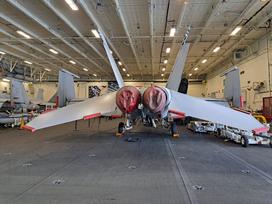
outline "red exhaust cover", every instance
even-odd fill
[[[120,110],[124,113],[130,113],[137,109],[139,102],[140,104],[141,99],[141,95],[140,91],[136,88],[132,86],[125,86],[118,91],[116,95],[116,103]]]
[[[143,98],[143,103],[145,107],[149,109],[152,113],[156,113],[161,112],[163,111],[165,107],[167,102],[167,98],[166,94],[162,88],[156,86],[152,86],[148,88],[147,88],[144,93]]]

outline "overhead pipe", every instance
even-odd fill
[[[135,48],[133,44],[133,42],[128,29],[126,24],[125,19],[122,12],[120,7],[119,0],[114,0],[116,5],[116,9],[118,13],[122,24],[127,36],[128,36],[128,39],[133,53],[135,57],[136,62],[142,78],[143,80],[142,70]]]
[[[6,35],[11,38],[15,39],[20,42],[26,46],[31,48],[49,57],[50,60],[51,58],[55,59],[61,63],[65,64],[67,66],[68,64],[69,69],[72,69],[78,71],[76,72],[80,71],[74,67],[73,67],[65,61],[60,59],[57,57],[53,55],[52,56],[46,52],[39,48],[21,39],[16,37],[17,36],[12,35],[6,31],[0,28],[0,32]]]
[[[104,69],[88,56],[80,50],[75,46],[73,45],[65,39],[63,39],[61,35],[52,29],[51,29],[49,25],[42,20],[41,19],[30,12],[16,0],[6,0],[10,3],[25,14],[29,17],[36,21],[38,23],[49,32],[56,36],[57,37],[68,46],[77,52],[82,56],[84,57],[90,62],[103,72],[103,73],[108,74]]]
[[[0,12],[0,17],[4,19],[18,28],[23,31],[29,34],[33,37],[42,42],[50,48],[52,48],[65,56],[70,59],[74,61],[78,64],[82,66],[83,67],[88,68],[88,67],[72,57],[68,54],[66,53],[62,50],[58,48],[52,44],[42,39],[37,35],[30,30],[26,28],[25,28],[15,21],[8,16]],[[82,73],[82,70],[81,71]]]
[[[127,68],[128,68],[125,63],[125,62],[120,54],[115,47],[110,39],[106,34],[106,33],[97,19],[91,11],[88,5],[87,5],[86,1],[82,0],[77,1],[79,2],[81,6],[84,10],[87,15],[92,21],[98,29],[99,30],[101,30],[105,35],[105,37],[111,48],[117,56],[122,62],[126,67]]]
[[[68,25],[80,38],[81,39],[97,53],[107,64],[109,64],[108,60],[94,45],[82,35],[82,34],[66,17],[58,10],[56,8],[51,2],[50,0],[43,0],[43,1],[52,11]]]

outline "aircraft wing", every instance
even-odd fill
[[[261,129],[265,127],[264,125],[259,122],[252,116],[248,114],[233,110],[233,109],[216,104],[197,98],[173,91],[169,91],[171,92],[171,101],[169,106],[169,110],[185,114],[185,115],[212,122],[221,124],[240,129],[249,131]]]
[[[36,130],[61,124],[71,122],[76,120],[85,119],[89,119],[101,116],[108,113],[115,112],[117,109],[115,97],[116,97],[116,92],[111,92],[113,93],[106,94],[102,96],[88,99],[82,102],[77,103],[57,109],[40,115],[24,126],[24,128],[33,132]]]

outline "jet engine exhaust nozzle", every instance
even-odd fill
[[[156,86],[152,86],[148,88],[147,88],[144,93],[143,96],[143,103],[146,108],[149,109],[150,112],[154,113],[158,113],[163,111],[167,103],[167,96],[165,92],[162,88]]]
[[[138,105],[141,101],[141,94],[139,90],[135,87],[131,86],[125,86],[118,91],[116,95],[116,103],[119,109],[124,113],[131,113],[136,109],[138,108]]]

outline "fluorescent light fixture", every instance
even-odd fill
[[[164,75],[162,72],[161,76],[163,77]]]
[[[192,76],[192,73],[190,73],[189,76]]]
[[[6,78],[3,78],[2,81],[7,82],[11,81],[10,80]]]
[[[219,51],[221,48],[222,47],[217,46],[219,47],[214,48],[213,52],[215,53]]]
[[[49,72],[51,71],[51,69],[47,68],[44,69]]]
[[[126,72],[126,69],[125,68],[121,69],[125,72]]]
[[[27,34],[20,30],[15,31],[22,36],[28,39],[32,38],[30,36],[30,35]]]
[[[71,60],[68,61],[72,64],[76,64],[77,63]]]
[[[6,53],[2,51],[0,51],[0,52],[1,55],[5,55]]]
[[[94,77],[97,77],[97,74],[93,74]]]
[[[55,54],[58,54],[58,52],[53,49],[49,49],[49,51]]]
[[[242,29],[242,26],[237,26],[231,33],[231,34],[229,35],[234,36]]]
[[[91,30],[93,34],[96,38],[100,38],[100,36],[97,30],[95,29],[93,29]]]
[[[118,63],[121,67],[122,63],[121,60],[120,62],[119,60]]]
[[[166,69],[164,66],[162,69],[163,73]]]
[[[168,60],[164,60],[164,64],[167,64],[168,62]]]
[[[78,7],[73,0],[65,0],[65,2],[69,5],[71,9],[75,11],[76,10],[78,10]]]
[[[166,50],[166,53],[170,53],[171,48],[168,47]]]
[[[203,60],[202,61],[203,64],[207,62],[207,59],[205,59]]]
[[[88,69],[87,68],[83,68],[84,71],[88,72]]]
[[[127,77],[130,77],[130,74],[127,74]]]
[[[200,69],[197,67],[193,69],[195,70],[193,71],[196,71]]]
[[[24,61],[25,63],[31,65],[33,63],[29,61]]]
[[[170,37],[174,37],[176,31],[176,27],[175,29],[174,27],[170,29],[170,34],[169,35]]]

